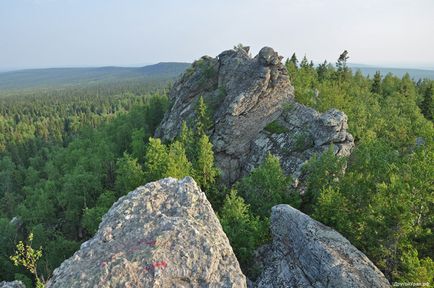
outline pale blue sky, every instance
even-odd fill
[[[0,0],[0,69],[14,68],[73,66],[133,65],[166,61],[183,61],[190,62],[205,54],[213,56],[239,43],[251,46],[254,54],[263,46],[270,46],[286,57],[295,51],[300,59],[305,53],[311,59],[318,62],[326,59],[333,62],[345,48],[350,52],[350,62],[379,65],[434,68],[434,0],[215,0],[211,1],[189,0]]]

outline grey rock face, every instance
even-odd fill
[[[94,237],[81,245],[80,249],[69,259],[65,261],[54,272],[46,287],[156,287],[246,287],[246,279],[240,270],[239,265],[227,238],[209,203],[192,178],[187,177],[179,181],[169,178],[147,184],[119,199],[103,218],[98,231]]]
[[[272,208],[271,223],[271,231],[273,239],[271,246],[265,246],[260,249],[259,253],[263,255],[262,264],[264,271],[257,281],[256,286],[260,288],[265,287],[333,287],[341,288],[350,287],[391,287],[384,276],[363,253],[358,250],[346,239],[336,231],[312,219],[308,216],[288,205],[278,205]]]
[[[20,281],[15,281],[9,282],[4,281],[0,282],[0,288],[26,288],[24,284]]]
[[[200,96],[202,96],[212,113],[214,124],[210,132],[216,158],[216,162],[223,174],[223,178],[227,183],[232,183],[258,165],[270,151],[279,157],[286,172],[298,177],[300,166],[316,152],[321,152],[328,148],[331,144],[335,144],[335,154],[348,155],[354,145],[353,137],[347,132],[347,117],[343,112],[332,110],[322,114],[293,101],[294,91],[280,56],[271,48],[265,46],[254,59],[249,56],[247,47],[223,52],[215,58],[204,56],[193,64],[174,85],[169,95],[172,106],[166,114],[155,135],[170,141],[178,135],[183,120],[190,121],[194,116],[194,108]],[[285,130],[275,134],[267,132],[266,125],[276,120]]]

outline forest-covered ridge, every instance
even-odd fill
[[[108,84],[112,82],[137,81],[148,82],[161,82],[173,79],[183,72],[190,64],[179,62],[162,62],[157,64],[140,67],[117,67],[113,66],[105,67],[79,68],[58,68],[36,69],[30,69],[6,72],[0,73],[0,90],[13,89],[34,88],[82,85],[97,84]]]
[[[352,69],[354,73],[359,70],[366,76],[370,75],[370,77],[374,76],[377,71],[378,71],[383,75],[390,73],[398,77],[403,77],[407,72],[411,78],[415,79],[415,80],[427,78],[433,80],[434,80],[434,70],[425,69],[407,68],[399,68],[389,67],[377,66],[379,67],[357,64],[347,64]]]
[[[151,83],[160,82],[175,78],[187,69],[192,63],[178,62],[159,62],[161,63],[139,67],[119,67],[115,66],[97,67],[58,68],[30,69],[7,71],[0,71],[0,91],[4,90],[30,88],[45,88],[50,87],[55,88],[61,86],[71,86],[105,84],[116,82],[133,81],[138,80]],[[403,77],[407,73],[415,80],[427,78],[434,80],[434,70],[407,68],[379,67],[359,64],[347,64],[355,73],[358,69],[366,76],[372,77],[378,71],[383,75],[391,73],[399,77]]]

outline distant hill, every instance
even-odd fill
[[[416,80],[426,78],[434,80],[434,70],[413,69],[411,68],[397,68],[377,67],[373,67],[365,65],[358,64],[349,65],[355,73],[358,69],[365,75],[369,75],[373,76],[378,70],[384,76],[391,73],[399,77],[403,77],[407,72],[410,76],[410,77]]]
[[[167,81],[175,78],[183,72],[191,64],[187,63],[167,62],[141,67],[111,67],[85,68],[59,68],[37,69],[32,69],[4,72],[0,73],[0,90],[4,90],[39,87],[64,86],[101,83],[117,81],[139,80],[148,81]]]
[[[0,72],[0,90],[8,90],[28,88],[38,88],[94,84],[98,84],[137,80],[147,82],[161,83],[165,81],[173,80],[189,67],[191,63],[173,62],[164,62],[156,64],[140,67],[118,67],[114,66],[83,68],[58,68],[36,69],[17,70],[4,72]],[[360,64],[349,64],[354,72],[360,69],[364,75],[374,75],[378,69],[384,77],[389,72],[401,78],[405,73],[409,73],[411,77],[417,80],[421,78],[425,78],[434,79],[434,70],[428,70],[405,68],[394,68],[376,67]]]

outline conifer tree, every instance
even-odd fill
[[[348,67],[347,66],[347,60],[349,59],[348,52],[347,50],[344,50],[344,52],[340,54],[340,55],[336,63],[337,73],[337,77],[339,81],[343,81],[347,79],[350,76],[348,75],[350,71]]]
[[[320,82],[324,81],[327,77],[327,65],[328,65],[327,61],[325,61],[321,64],[319,64],[316,70],[317,70],[318,79]]]
[[[186,176],[192,176],[192,165],[187,158],[185,149],[183,144],[179,141],[175,141],[169,146],[168,159],[168,164],[166,173],[165,177],[172,177],[180,179]]]
[[[195,121],[195,126],[196,134],[200,136],[201,135],[206,133],[210,125],[210,121],[206,105],[202,96],[200,96],[196,106],[195,112],[196,116]]]
[[[381,76],[380,71],[376,71],[375,76],[374,74],[373,82],[371,88],[371,92],[373,93],[380,94],[381,92]]]
[[[295,53],[293,53],[292,57],[285,62],[285,65],[287,69],[290,80],[292,82],[294,81],[297,73],[298,65],[298,61],[296,57]]]
[[[298,67],[298,60],[296,56],[295,52],[294,52],[289,60],[289,61],[293,63],[296,68]]]
[[[162,144],[160,139],[150,137],[148,146],[146,150],[144,168],[145,166],[145,177],[147,182],[154,181],[162,178],[166,175],[168,166],[168,153],[166,148],[164,144]]]
[[[181,127],[180,135],[179,136],[179,140],[183,146],[185,150],[187,158],[192,162],[195,156],[194,134],[192,130],[187,125],[185,121],[183,121]]]
[[[199,139],[198,144],[197,142],[196,158],[194,162],[194,167],[195,171],[196,179],[203,190],[207,191],[211,186],[215,183],[218,172],[214,165],[214,157],[212,149],[212,144],[211,144],[207,135],[203,134]]]

